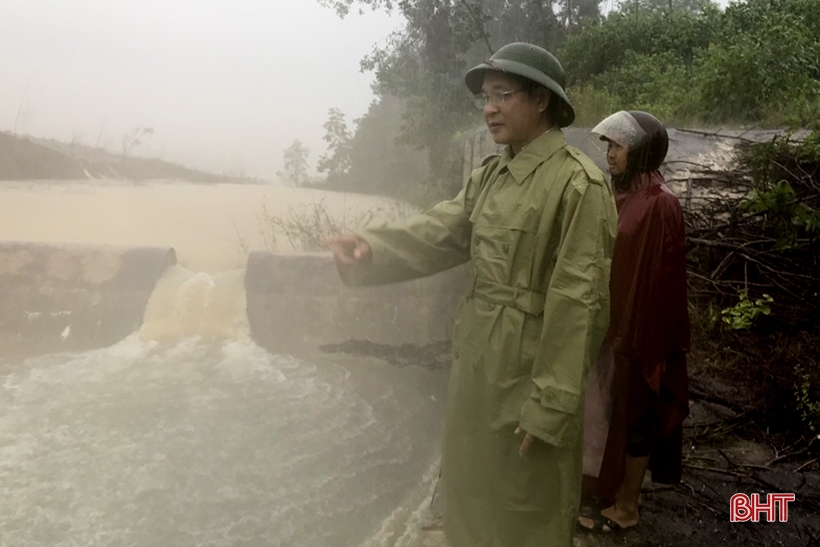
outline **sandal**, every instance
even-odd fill
[[[589,516],[591,515],[586,513],[598,514],[605,509],[613,505],[612,501],[603,500],[598,498],[592,498],[584,501],[581,505],[582,512],[580,513],[584,516]]]
[[[621,532],[635,526],[631,526],[624,528],[616,522],[609,518],[599,514],[595,515],[581,515],[581,517],[591,520],[593,524],[591,528],[581,523],[580,518],[577,522],[577,528],[582,531],[594,534],[607,534]]]

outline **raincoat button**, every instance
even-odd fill
[[[502,249],[505,253],[509,251],[509,244],[507,243],[503,243],[502,245]]]

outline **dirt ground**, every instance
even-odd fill
[[[743,395],[733,386],[727,385],[704,373],[690,375],[692,397],[690,403],[690,414],[684,425],[684,472],[682,483],[674,486],[653,484],[648,473],[644,484],[641,523],[633,529],[611,534],[593,534],[580,532],[575,539],[575,547],[628,546],[632,547],[679,546],[744,546],[820,547],[820,437],[794,439],[762,429],[747,411],[734,409],[732,401],[743,401]],[[795,493],[796,501],[789,503],[788,522],[731,523],[730,518],[730,497],[737,494]],[[440,368],[449,355],[446,344],[417,348],[409,346],[400,349],[363,342],[351,342],[337,346],[326,347],[324,351],[367,354],[380,357],[398,366],[406,366],[414,362],[430,368]],[[419,547],[446,547],[437,503],[433,503],[424,523]]]
[[[643,493],[642,522],[634,529],[610,536],[579,534],[575,545],[584,546],[624,545],[631,546],[684,546],[697,545],[703,547],[730,545],[761,546],[820,547],[820,466],[816,457],[820,454],[820,440],[810,444],[807,440],[781,445],[771,438],[772,445],[762,439],[768,438],[766,431],[759,431],[753,422],[725,407],[695,397],[691,404],[691,414],[685,423],[684,458],[684,472],[682,483],[675,486],[657,485],[645,480]],[[788,522],[731,523],[729,513],[729,499],[736,493],[752,494],[781,493],[795,493],[796,501],[789,504]]]

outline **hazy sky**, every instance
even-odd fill
[[[297,138],[310,147],[312,165],[325,149],[322,125],[331,106],[341,108],[350,122],[365,113],[373,97],[370,87],[374,75],[359,73],[359,60],[401,26],[402,19],[381,13],[353,14],[342,20],[312,0],[7,0],[0,0],[0,130],[103,146],[111,151],[121,151],[123,135],[139,127],[153,127],[154,135],[133,152],[210,170],[273,178],[282,165],[282,150]]]
[[[122,150],[122,135],[136,127],[153,127],[154,135],[134,152],[212,170],[238,172],[272,178],[281,167],[283,150],[297,137],[310,147],[312,163],[324,152],[323,125],[330,107],[339,107],[351,121],[365,113],[373,97],[370,87],[373,75],[359,73],[359,60],[401,26],[401,19],[380,13],[353,14],[342,20],[314,0],[27,0],[3,0],[0,9],[0,130],[18,132]]]

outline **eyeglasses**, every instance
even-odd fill
[[[489,102],[497,106],[505,103],[508,97],[513,94],[522,91],[522,89],[516,89],[518,90],[504,91],[498,91],[487,94],[482,93],[476,96],[475,103],[476,108],[483,109]]]

